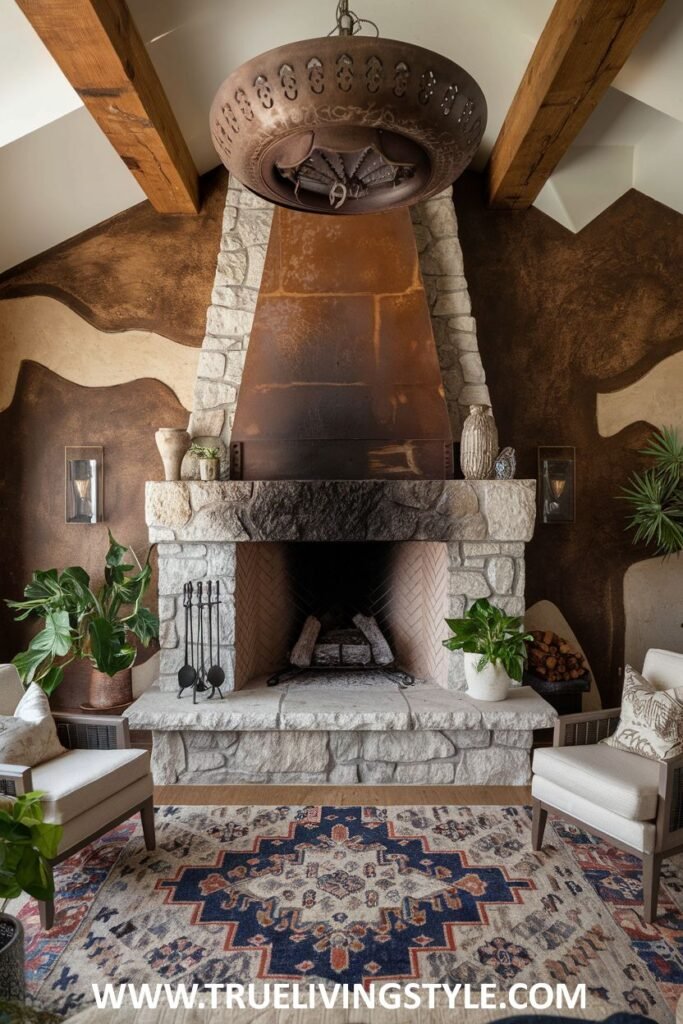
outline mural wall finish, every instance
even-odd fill
[[[527,606],[546,598],[560,607],[588,654],[605,707],[620,702],[625,643],[624,576],[629,566],[649,560],[647,548],[633,546],[625,527],[625,508],[615,497],[633,470],[645,464],[638,452],[657,422],[680,423],[683,416],[683,293],[683,216],[632,190],[575,236],[534,208],[514,213],[487,209],[481,176],[468,172],[455,186],[455,203],[473,311],[477,319],[479,344],[502,443],[518,448],[518,476],[535,476],[537,445],[577,445],[577,522],[572,525],[539,525],[527,552]],[[683,620],[683,564],[679,555],[677,583],[657,603],[675,602],[679,625]],[[683,651],[683,628],[672,634],[665,621],[659,640]],[[629,596],[629,618],[637,625],[652,614],[649,592],[639,617]],[[605,438],[598,429],[597,408],[601,417]]]
[[[144,507],[144,481],[163,476],[153,434],[158,425],[186,427],[214,277],[228,176],[221,170],[204,179],[204,207],[198,217],[160,216],[146,202],[0,277],[0,435],[6,440],[0,451],[0,518],[5,542],[0,549],[1,598],[19,595],[34,569],[81,564],[97,579],[106,549],[107,528],[144,558],[147,547]],[[105,521],[89,527],[64,524],[64,445],[103,444]],[[14,622],[4,602],[0,600],[0,661],[7,661],[27,642],[31,624]],[[56,693],[57,705],[77,706],[88,697],[85,668],[76,666]],[[156,604],[156,577],[149,591],[148,604]]]

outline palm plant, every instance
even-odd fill
[[[683,551],[683,445],[674,427],[657,430],[641,453],[650,457],[654,464],[640,473],[634,473],[619,497],[630,504],[631,511],[626,528],[634,531],[633,544],[643,542],[654,546],[657,553],[667,556]]]
[[[135,661],[137,650],[129,638],[134,636],[146,646],[159,635],[159,618],[141,604],[151,578],[149,559],[141,566],[132,550],[118,543],[109,531],[109,547],[105,557],[104,583],[97,591],[91,589],[89,574],[82,567],[36,571],[24,591],[24,600],[5,602],[21,613],[16,616],[18,622],[34,615],[43,620],[44,626],[32,639],[26,651],[20,653],[12,660],[25,686],[35,681],[50,695],[62,681],[65,667],[76,659],[89,659],[96,669],[110,677],[130,667]],[[129,549],[138,566],[123,562]]]

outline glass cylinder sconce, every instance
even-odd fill
[[[103,520],[103,448],[99,446],[66,446],[65,451],[65,520],[67,524],[93,524]]]
[[[545,446],[538,448],[538,466],[539,512],[543,524],[575,523],[575,484],[576,448],[571,446]]]

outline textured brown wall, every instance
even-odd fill
[[[469,173],[456,184],[455,201],[465,265],[482,356],[502,444],[511,444],[518,450],[518,476],[536,476],[536,445],[577,445],[577,522],[573,525],[538,525],[527,554],[527,604],[546,598],[558,604],[587,650],[604,703],[619,703],[624,641],[623,578],[627,566],[648,556],[646,548],[633,546],[624,530],[624,505],[614,498],[631,472],[643,462],[637,452],[652,427],[636,422],[612,438],[601,438],[596,425],[596,392],[618,390],[635,380],[666,356],[681,349],[683,342],[683,216],[638,193],[629,192],[576,236],[534,208],[524,212],[491,211],[484,206],[482,177]]]
[[[149,202],[142,203],[0,276],[0,299],[39,294],[59,299],[101,330],[147,329],[184,344],[200,347],[204,334],[206,312],[213,284],[227,185],[227,172],[221,168],[203,178],[203,205],[199,216],[158,215]]]
[[[19,597],[34,569],[82,564],[96,579],[101,571],[109,527],[119,541],[132,545],[140,558],[148,550],[144,515],[144,480],[161,478],[163,470],[153,436],[157,426],[187,426],[187,413],[171,390],[157,380],[143,379],[112,387],[82,387],[33,362],[22,363],[12,404],[0,416],[0,522],[4,536],[0,551],[1,597]],[[147,328],[184,345],[201,346],[215,272],[227,178],[223,171],[210,174],[204,188],[205,204],[199,217],[158,216],[146,202],[4,275],[0,280],[0,300],[30,294],[46,295],[59,299],[104,332]],[[105,472],[105,522],[91,527],[64,524],[64,445],[103,444]],[[0,661],[8,660],[27,643],[32,627],[15,623],[4,602],[0,602]],[[72,669],[54,699],[58,706],[75,706],[88,699],[86,672]],[[154,578],[147,603],[153,608],[157,596]],[[0,336],[0,373],[2,368],[2,340]]]

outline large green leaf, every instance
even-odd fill
[[[98,670],[110,676],[131,666],[135,660],[136,652],[135,648],[125,643],[125,630],[121,624],[114,624],[104,617],[96,617],[89,624],[92,658]]]
[[[36,849],[27,846],[22,852],[16,870],[16,881],[23,891],[40,901],[51,900],[54,896],[55,889],[52,874],[45,860]]]
[[[30,647],[37,651],[42,651],[53,657],[61,657],[69,654],[72,639],[68,612],[64,611],[48,612],[45,618],[45,624],[43,629],[31,639]]]
[[[16,669],[24,686],[28,686],[33,680],[37,670],[47,658],[45,651],[35,649],[30,646],[26,651],[18,653],[12,660],[12,663]]]
[[[130,616],[123,620],[130,631],[146,646],[159,635],[159,622],[158,617],[145,607],[141,607]]]

